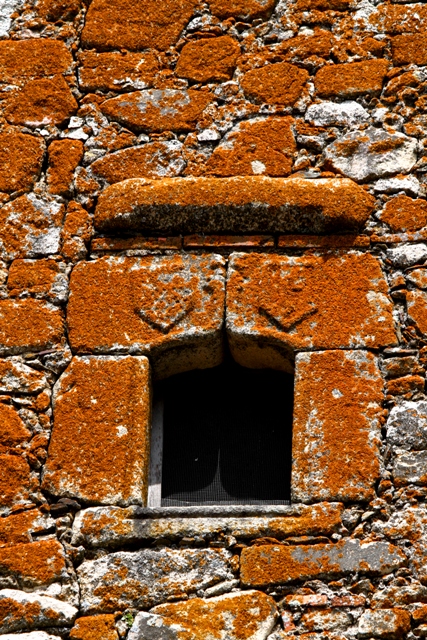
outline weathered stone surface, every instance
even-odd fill
[[[0,77],[2,83],[19,84],[25,83],[27,79],[38,77],[49,77],[59,74],[65,74],[71,72],[73,61],[72,56],[64,42],[58,40],[35,38],[36,39],[6,40],[0,40]]]
[[[420,582],[414,579],[410,584],[402,585],[393,585],[386,588],[373,594],[372,602],[372,606],[376,608],[391,608],[395,606],[406,605],[414,603],[427,603],[427,587],[420,584]]]
[[[95,0],[91,4],[86,17],[85,26],[82,33],[82,43],[85,48],[95,48],[99,50],[107,50],[128,49],[136,51],[149,48],[164,50],[176,42],[182,30],[189,20],[197,3],[196,0],[167,0],[160,4],[154,0],[137,0],[131,3],[126,0],[120,0],[112,4],[107,0]]]
[[[309,76],[307,71],[298,67],[285,62],[280,63],[270,64],[264,66],[247,72],[242,79],[241,85],[246,97],[257,103],[278,104],[286,106],[293,106],[302,95]]]
[[[65,568],[66,568],[64,551],[62,545],[56,540],[44,540],[34,542],[30,544],[18,544],[13,546],[0,548],[0,573],[16,577],[20,587],[32,589],[39,587],[46,586],[63,578],[66,577]]]
[[[427,451],[423,450],[424,451],[413,452],[409,452],[398,455],[395,460],[393,468],[393,474],[396,485],[414,484],[423,485],[427,484]]]
[[[406,268],[414,265],[423,263],[427,258],[427,245],[422,243],[417,244],[401,244],[399,246],[388,249],[387,256],[392,262],[395,267]]]
[[[372,638],[370,637],[382,638],[399,639],[411,629],[411,616],[409,612],[401,609],[386,609],[374,611],[368,611],[364,612],[359,620],[358,631],[359,638]]]
[[[144,514],[137,508],[100,507],[83,510],[77,514],[73,524],[72,544],[93,547],[116,547],[159,538],[178,539],[184,537],[190,538],[205,533],[219,533],[245,539],[266,536],[280,539],[290,536],[313,535],[330,535],[340,529],[342,505],[330,503],[321,503],[310,507],[301,505],[284,508],[285,513],[274,516],[259,515],[255,516],[220,516],[213,514],[209,517],[204,517],[144,518]]]
[[[427,334],[427,293],[420,291],[409,291],[407,298],[407,307],[409,319],[413,321],[422,334]]]
[[[306,180],[298,177],[285,179],[252,176],[229,178],[178,178],[153,181],[143,180],[128,180],[108,188],[100,196],[95,214],[95,225],[100,230],[128,230],[135,229],[159,233],[266,233],[270,232],[297,233],[324,233],[355,230],[361,227],[374,209],[374,199],[353,181],[338,179]]]
[[[369,26],[377,29],[382,33],[395,34],[424,32],[427,21],[427,6],[423,3],[412,3],[401,5],[397,4],[387,5],[380,5],[373,11],[369,17]]]
[[[273,9],[275,4],[275,0],[209,0],[209,6],[213,14],[223,19],[226,18],[233,17],[243,19],[251,19],[261,17],[266,17]]]
[[[76,357],[54,388],[54,425],[43,475],[43,487],[51,493],[58,496],[76,497],[87,503],[97,504],[144,504],[146,498],[149,450],[150,395],[149,364],[145,357]]]
[[[409,272],[406,277],[408,282],[419,288],[424,290],[427,289],[427,270],[423,268],[421,269],[415,269]]]
[[[236,40],[228,36],[221,36],[217,38],[209,38],[191,41],[184,46],[179,57],[175,71],[178,76],[183,77],[196,82],[212,82],[216,81],[223,82],[229,80],[233,75],[240,52],[240,46]]]
[[[407,450],[415,449],[416,450],[427,449],[427,402],[423,401],[421,402],[405,402],[392,408],[387,423],[387,441],[394,446]]]
[[[43,299],[47,299],[51,302],[65,302],[68,296],[68,280],[65,271],[65,265],[51,259],[27,260],[18,259],[13,262],[10,267],[7,285],[10,297],[27,297],[32,296]]]
[[[53,598],[11,589],[0,590],[0,633],[10,633],[20,631],[30,630],[36,628],[71,626],[76,618],[78,610],[74,607],[66,603]],[[14,636],[14,638],[19,638],[19,636]]]
[[[308,349],[331,349],[396,344],[390,302],[387,296],[387,286],[377,260],[366,254],[309,256],[296,258],[250,254],[233,254],[230,260],[227,289],[227,330],[233,355],[237,361],[245,366],[265,366],[289,370],[289,360],[293,359],[293,351]]]
[[[296,145],[292,129],[293,119],[288,117],[271,117],[269,118],[257,118],[239,123],[227,134],[222,142],[216,147],[207,164],[207,174],[221,176],[255,175],[286,176],[291,172]]]
[[[0,455],[0,463],[2,472],[0,476],[0,513],[8,516],[15,505],[23,505],[29,502],[30,495],[30,491],[35,488],[33,480],[30,477],[30,469],[27,462],[21,457],[16,455]]]
[[[346,612],[337,610],[325,609],[327,610],[317,610],[304,612],[299,623],[302,625],[302,630],[309,633],[318,632],[322,632],[322,634],[329,631],[341,632],[351,625],[352,619]]]
[[[186,164],[182,154],[183,146],[178,140],[162,142],[155,142],[122,150],[109,154],[97,160],[90,166],[94,175],[101,178],[108,184],[112,184],[133,178],[159,178],[174,177],[180,175],[184,169]]]
[[[379,450],[381,430],[380,420],[383,398],[383,383],[375,356],[365,351],[327,351],[318,353],[297,354],[296,361],[295,397],[293,425],[292,464],[292,498],[297,501],[332,500],[354,501],[371,499],[374,495],[374,485],[379,475]]]
[[[59,250],[60,227],[64,213],[64,206],[57,200],[38,197],[34,194],[29,194],[18,198],[0,208],[0,255],[2,259],[10,260],[20,257],[36,257],[55,253]]]
[[[29,299],[25,300],[0,300],[0,355],[12,355],[22,353],[39,351],[52,348],[60,343],[64,332],[62,312],[51,305],[37,300]]]
[[[425,385],[425,378],[419,375],[408,375],[397,379],[389,380],[386,385],[386,395],[403,396],[404,398],[411,397],[406,394],[412,394],[415,392],[423,392]]]
[[[159,551],[146,549],[136,552],[123,552],[113,553],[96,560],[84,562],[77,570],[81,594],[81,609],[83,613],[107,612],[123,610],[128,607],[145,608],[151,607],[164,601],[170,596],[176,596],[197,591],[233,577],[228,565],[230,554],[223,550],[175,550],[163,549]]]
[[[0,192],[12,193],[18,191],[30,191],[40,174],[45,149],[45,145],[42,138],[16,132],[0,133]]]
[[[33,534],[41,534],[53,531],[55,524],[54,520],[47,514],[37,509],[31,509],[6,517],[0,518],[0,548],[34,542]]]
[[[92,217],[87,210],[82,207],[79,203],[73,201],[68,204],[67,211],[61,235],[61,252],[63,256],[75,262],[84,259],[87,254],[87,247],[93,234],[93,224]]]
[[[361,62],[355,62],[346,64],[336,65],[337,64],[323,66],[317,73],[314,80],[317,93],[322,97],[327,97],[354,98],[366,94],[370,95],[377,94],[381,92],[384,80],[390,64],[387,60],[379,60],[375,59]]]
[[[41,391],[46,387],[47,383],[46,378],[44,374],[25,365],[15,358],[5,360],[0,360],[0,393],[9,393],[13,392],[24,393],[36,393]]]
[[[83,158],[84,146],[81,140],[62,139],[54,141],[49,147],[48,153],[49,155],[49,168],[47,174],[47,181],[49,192],[55,195],[65,196],[69,195],[72,188],[74,171],[77,167]]]
[[[81,65],[79,72],[80,87],[87,91],[100,91],[139,90],[151,87],[159,67],[157,57],[152,53],[134,53],[128,52],[114,53],[99,53],[88,51],[79,54],[79,61]]]
[[[422,199],[412,199],[405,195],[399,195],[396,197],[388,200],[381,214],[380,219],[384,222],[388,224],[393,232],[417,231],[426,225],[427,221],[427,202]]]
[[[0,404],[0,423],[2,426],[0,433],[0,450],[3,448],[16,447],[26,441],[28,441],[31,434],[25,427],[23,422],[19,415],[13,407],[5,404]]]
[[[103,615],[83,617],[78,619],[70,633],[70,638],[77,640],[106,640],[119,640],[119,636],[116,630],[115,623],[115,615],[108,614]]]
[[[397,65],[404,65],[408,64],[423,65],[427,65],[427,36],[423,33],[417,34],[396,35],[391,41],[393,62]]]
[[[333,142],[326,148],[324,153],[326,161],[335,169],[347,177],[360,182],[372,180],[402,172],[407,172],[411,170],[417,160],[417,141],[399,132],[388,133],[378,128],[371,127],[365,130],[349,133]]]
[[[22,634],[2,634],[2,640],[60,640],[60,637],[55,635],[55,636],[48,634],[43,631],[36,631]]]
[[[305,114],[305,120],[316,126],[324,126],[345,125],[350,126],[358,124],[362,124],[369,119],[369,113],[360,105],[354,101],[346,101],[339,103],[323,101],[319,103],[310,105]]]
[[[241,581],[245,586],[258,587],[264,587],[273,584],[284,584],[295,581],[311,579],[329,578],[341,576],[356,572],[378,575],[383,575],[393,571],[405,563],[406,557],[400,549],[386,542],[376,542],[361,544],[359,540],[352,540],[348,539],[334,544],[319,544],[311,546],[254,546],[243,549],[241,557]]]
[[[168,89],[148,89],[130,93],[107,100],[101,104],[101,109],[108,117],[137,132],[145,131],[152,132],[167,130],[181,132],[186,132],[194,130],[205,108],[212,102],[213,96],[207,91]]]
[[[137,640],[148,636],[154,640],[160,640],[166,637],[173,639],[184,636],[190,640],[204,640],[208,637],[213,637],[222,640],[239,640],[243,637],[247,640],[265,640],[274,627],[277,615],[276,602],[269,596],[261,592],[253,591],[247,591],[242,593],[233,593],[218,597],[206,599],[195,598],[183,603],[166,604],[155,607],[150,613],[143,612],[138,614],[128,636],[129,640]],[[250,625],[247,617],[249,612],[251,612]]]
[[[76,351],[101,353],[106,351],[131,349],[131,353],[151,353],[154,359],[154,367],[158,374],[213,366],[221,361],[222,330],[224,307],[224,258],[211,254],[204,256],[183,255],[164,257],[149,256],[135,259],[108,258],[78,265],[73,272],[70,285],[71,294],[68,309],[68,321],[70,341]]]

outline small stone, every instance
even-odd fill
[[[0,518],[0,547],[8,547],[33,542],[33,534],[46,534],[54,529],[55,525],[53,519],[47,514],[43,513],[37,509],[31,509],[6,517]]]
[[[416,196],[420,195],[421,186],[420,182],[415,176],[407,175],[396,176],[396,177],[381,179],[373,184],[373,191],[376,193],[397,193],[403,191],[411,195]]]
[[[423,392],[425,385],[425,378],[418,375],[409,375],[388,381],[386,385],[386,395],[409,397],[416,392]]]
[[[386,378],[396,378],[414,373],[414,372],[418,373],[420,368],[418,360],[415,356],[408,355],[403,357],[395,357],[385,358],[381,363],[380,367]]]
[[[59,627],[72,625],[77,615],[78,611],[76,608],[66,603],[53,598],[11,589],[0,590],[0,632],[5,634],[20,631],[30,630],[36,627]],[[40,639],[32,637],[31,640],[38,640]],[[13,636],[14,640],[20,636]]]
[[[27,633],[19,634],[2,634],[1,637],[2,640],[61,640],[60,636],[54,636],[46,633],[42,631],[35,631]]]
[[[419,263],[423,263],[427,258],[427,244],[417,243],[419,244],[404,244],[388,249],[387,256],[392,262],[395,267],[402,268],[404,269]]]
[[[354,101],[346,101],[339,103],[325,101],[311,105],[307,110],[305,116],[305,120],[316,126],[324,127],[340,125],[351,126],[365,123],[369,118],[369,113],[360,105]]]
[[[408,319],[412,321],[418,328],[423,335],[427,335],[427,294],[423,291],[410,291],[407,295],[407,307]]]
[[[45,147],[43,138],[20,133],[18,132],[0,134],[0,192],[11,193],[18,191],[30,191],[36,181],[39,177],[41,170]]]
[[[0,569],[3,574],[15,576],[18,580],[22,587],[30,589],[47,586],[66,577],[66,567],[64,550],[60,542],[55,539],[38,541],[28,544],[21,544],[0,548]]]
[[[176,75],[197,82],[225,82],[232,78],[240,52],[240,47],[237,41],[228,36],[221,36],[217,38],[210,38],[190,41],[183,48],[177,63],[175,71]]]
[[[383,85],[390,63],[386,60],[381,60],[376,59],[360,62],[356,62],[344,64],[333,64],[323,66],[317,73],[314,80],[316,90],[319,96],[326,97],[355,98],[366,94],[373,95],[381,93]]]
[[[25,427],[23,422],[19,415],[12,406],[4,404],[0,404],[0,423],[2,426],[0,433],[0,447],[8,448],[9,447],[17,447],[21,444],[29,440],[31,434]]]
[[[395,482],[398,486],[409,484],[426,485],[427,483],[427,451],[420,451],[416,452],[410,452],[398,455],[395,460],[393,468],[393,474]]]
[[[304,632],[315,632],[342,631],[352,624],[352,619],[349,614],[342,611],[325,609],[327,610],[307,611],[301,616],[300,623]]]
[[[62,139],[64,140],[54,140],[48,148],[49,166],[47,173],[47,182],[49,192],[55,195],[66,196],[70,195],[73,184],[74,171],[80,163],[83,157],[84,147],[83,143],[79,140]]]
[[[54,303],[66,302],[68,295],[68,279],[65,270],[65,265],[51,259],[27,260],[22,260],[18,259],[13,262],[9,270],[9,276],[7,285],[10,297],[20,297],[25,298],[31,295],[37,298],[46,299]]]
[[[422,199],[413,199],[405,195],[399,195],[388,200],[380,216],[381,221],[387,223],[393,232],[405,232],[416,231],[427,225],[427,202]]]
[[[70,633],[70,637],[74,640],[119,640],[119,636],[116,629],[115,620],[115,615],[98,615],[79,618],[77,619],[73,628]]]
[[[427,289],[427,269],[414,269],[408,273],[406,277],[407,281],[416,287],[423,290]]]
[[[374,611],[367,611],[363,613],[359,621],[358,632],[360,638],[369,638],[373,637],[377,638],[398,639],[411,630],[411,617],[409,612],[401,609],[383,609]]]
[[[34,482],[30,477],[30,469],[27,462],[21,456],[11,455],[0,455],[0,462],[2,473],[0,477],[0,514],[5,515],[9,515],[13,507],[18,505],[22,506],[29,502],[30,492],[36,488]]]
[[[298,67],[285,62],[270,64],[248,71],[243,77],[241,85],[246,97],[257,103],[278,104],[286,106],[293,106],[302,95],[308,79],[309,75],[307,71]]]
[[[371,127],[363,131],[351,132],[331,143],[324,151],[325,160],[334,169],[354,180],[361,182],[374,180],[382,177],[404,172],[410,172],[417,159],[417,141],[401,133],[397,132],[390,134],[379,128]]]
[[[79,72],[80,85],[83,90],[92,92],[100,91],[140,90],[150,88],[153,84],[155,76],[159,69],[159,64],[156,56],[152,53],[132,53],[128,51],[119,53],[98,53],[91,51],[84,51],[79,54],[80,67]]]
[[[5,299],[0,301],[0,355],[14,355],[27,352],[35,352],[50,349],[60,344],[64,333],[63,316],[62,311],[50,304],[31,299],[21,300]]]
[[[255,18],[266,17],[274,10],[275,0],[209,0],[209,6],[212,13],[222,19],[233,17],[243,20],[251,20]]]

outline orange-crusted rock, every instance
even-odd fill
[[[67,211],[61,235],[61,252],[63,256],[75,262],[86,257],[88,245],[93,233],[93,227],[92,216],[78,202],[72,201],[68,204]]]
[[[79,140],[64,139],[62,140],[56,140],[52,142],[48,149],[49,167],[47,174],[48,191],[54,195],[67,196],[72,188],[74,172],[77,167],[83,158],[84,148],[83,142]]]
[[[48,77],[70,73],[72,70],[73,58],[65,43],[59,40],[36,38],[35,39],[5,40],[0,40],[0,83],[24,84],[27,80],[38,77]]]
[[[148,131],[153,132],[166,130],[177,131],[191,131],[195,129],[198,120],[204,110],[214,98],[208,91],[166,89],[162,90],[157,89],[129,93],[104,101],[100,107],[102,112],[110,118],[135,131]]]
[[[192,640],[204,640],[208,638],[221,638],[221,640],[260,640],[267,637],[274,627],[278,614],[275,601],[272,597],[257,591],[247,591],[240,593],[229,593],[222,596],[206,599],[196,598],[183,602],[159,605],[148,613],[142,612],[137,615],[129,634],[129,640],[150,636],[154,640],[160,640],[169,632],[173,634],[175,629],[180,629],[180,634]],[[247,618],[250,611],[250,622]]]
[[[407,294],[407,310],[409,319],[412,321],[423,335],[427,335],[427,293],[420,291],[409,291]]]
[[[54,425],[48,451],[48,457],[43,474],[43,487],[53,495],[75,497],[92,504],[144,504],[146,500],[148,476],[150,407],[150,376],[148,360],[143,357],[87,357],[74,359],[55,388]]]
[[[314,353],[300,354],[296,356],[295,402],[294,407],[292,456],[292,496],[295,501],[339,500],[348,501],[368,500],[374,498],[374,485],[379,475],[379,447],[381,440],[381,427],[380,420],[384,398],[383,383],[375,357],[367,351],[326,351]]]
[[[289,117],[272,117],[249,120],[241,122],[228,133],[222,143],[215,149],[206,166],[208,174],[219,176],[257,175],[262,174],[272,176],[286,176],[290,174],[293,162],[293,155],[296,149],[296,145],[292,129],[293,119]]]
[[[38,509],[30,509],[30,510],[11,515],[0,519],[0,547],[9,547],[15,545],[24,544],[33,542],[33,534],[41,534],[46,533],[54,527],[54,522],[52,518],[46,514],[41,513]]]
[[[209,6],[212,13],[222,19],[232,17],[243,19],[251,19],[268,16],[274,8],[275,0],[209,0]]]
[[[407,35],[407,34],[393,37],[391,41],[392,49],[392,55],[394,64],[399,65],[414,64],[423,66],[427,64],[427,35],[423,33]]]
[[[303,581],[309,579],[316,579],[338,577],[359,571],[365,573],[376,575],[382,575],[390,573],[407,562],[406,557],[400,549],[387,542],[374,542],[361,544],[359,540],[348,538],[335,544],[319,544],[303,546],[255,546],[243,548],[241,558],[241,580],[243,585],[253,587],[264,587],[276,584],[284,584],[295,581]]]
[[[73,270],[70,286],[71,292],[67,315],[70,340],[73,349],[77,352],[102,353],[106,351],[132,349],[132,353],[151,353],[156,373],[176,372],[213,366],[221,362],[222,328],[224,308],[225,271],[223,258],[211,254],[203,256],[182,255],[161,257],[149,256],[134,259],[108,258],[80,264]]]
[[[25,426],[19,415],[12,406],[0,403],[0,422],[1,426],[0,437],[0,449],[3,447],[15,447],[28,440],[31,434]]]
[[[306,85],[309,75],[307,71],[285,62],[270,64],[248,71],[243,77],[241,84],[246,97],[258,103],[277,104],[288,106],[293,106],[301,96]]]
[[[119,636],[116,629],[115,622],[115,616],[110,614],[103,614],[105,615],[89,616],[80,618],[76,620],[75,624],[70,633],[70,638],[77,640],[106,640],[119,640]]]
[[[366,61],[350,63],[338,65],[327,65],[321,68],[317,73],[314,80],[316,90],[319,96],[327,97],[354,98],[365,94],[372,95],[380,93],[390,64],[387,60],[379,60],[375,59]]]
[[[122,52],[100,53],[91,51],[79,53],[80,66],[79,71],[79,79],[81,88],[86,91],[114,91],[134,89],[143,89],[151,87],[155,76],[159,69],[159,64],[156,56],[151,52],[141,53]]]
[[[176,178],[153,181],[145,180],[127,180],[107,188],[100,196],[95,214],[95,226],[100,230],[144,230],[158,234],[167,233],[267,233],[272,232],[295,233],[326,233],[338,230],[348,231],[360,228],[374,210],[374,198],[352,181],[328,179],[306,180],[299,177],[286,179],[252,176],[229,178]]]
[[[79,12],[82,7],[82,0],[37,0],[34,6],[33,10],[35,10],[37,17],[44,21],[51,22],[55,22],[72,20]]]
[[[327,253],[320,256],[309,256],[296,258],[274,255],[244,254],[232,254],[229,265],[227,289],[227,331],[233,356],[242,366],[257,367],[269,367],[290,370],[294,351],[362,347],[374,347],[396,343],[391,300],[387,297],[388,288],[378,260],[368,254],[350,254],[346,255]]]
[[[92,163],[91,168],[93,175],[101,178],[109,184],[112,184],[133,178],[161,178],[178,176],[185,169],[185,161],[182,154],[183,144],[176,140],[149,143],[142,146],[136,146],[109,154]]]
[[[27,394],[33,394],[42,391],[47,385],[47,381],[44,374],[31,368],[12,358],[9,360],[0,360],[0,393],[6,393],[17,392]]]
[[[55,253],[59,250],[60,228],[64,213],[64,207],[58,200],[44,198],[31,194],[19,197],[0,208],[0,255],[2,259],[10,260],[20,257],[35,257]]]
[[[1,468],[0,481],[0,513],[7,515],[13,506],[25,504],[29,502],[30,494],[31,490],[34,489],[34,483],[30,476],[30,469],[28,464],[22,457],[14,455],[0,454],[0,464]]]
[[[54,598],[12,589],[1,589],[0,594],[0,634],[7,634],[20,631],[30,631],[34,629],[71,626],[76,618],[78,611],[75,607]],[[57,637],[43,635],[44,640]],[[29,634],[23,634],[27,639]],[[30,637],[34,637],[32,633]]]
[[[191,41],[184,46],[182,50],[176,66],[175,72],[178,76],[183,77],[196,82],[212,82],[216,81],[223,82],[229,80],[233,75],[240,52],[240,47],[237,41],[229,36],[221,36],[217,38],[208,38]]]
[[[63,317],[62,312],[51,305],[33,299],[21,300],[5,300],[0,300],[0,351],[1,355],[7,355],[38,351],[51,348],[59,344],[64,334]]]
[[[63,302],[67,299],[68,285],[67,278],[64,272],[64,265],[52,259],[41,259],[37,260],[14,260],[10,267],[8,281],[7,285],[10,297],[26,297],[30,295],[39,298],[44,298],[54,302]]]
[[[410,393],[411,394],[415,392],[423,392],[425,385],[425,378],[419,375],[409,375],[402,377],[398,378],[388,381],[386,387],[386,393],[389,395],[402,395]]]
[[[40,174],[45,148],[44,140],[40,137],[32,136],[15,131],[17,132],[0,133],[0,192],[11,193],[17,191],[30,191]]]
[[[383,638],[389,640],[397,640],[405,636],[411,629],[411,616],[410,612],[400,608],[393,609],[384,609],[373,611],[368,610],[363,613],[359,620],[358,629],[358,638],[370,638],[373,636],[376,638]]]
[[[331,32],[321,29],[315,29],[313,35],[299,35],[284,41],[280,45],[280,50],[285,56],[285,61],[297,59],[302,61],[312,56],[327,58],[330,54],[333,42]]]
[[[46,586],[61,579],[66,576],[66,569],[64,549],[59,541],[55,540],[42,540],[27,544],[20,544],[9,547],[0,548],[0,570],[3,574],[15,576],[25,588],[33,588],[42,586]]]
[[[151,48],[165,50],[177,41],[180,34],[192,16],[197,0],[165,0],[160,3],[155,0],[117,0],[113,3],[108,0],[94,0],[88,10],[82,35],[82,43],[85,48],[95,48],[102,51],[122,49],[127,49],[136,51]]]
[[[299,11],[312,11],[316,10],[320,11],[324,10],[343,11],[347,10],[355,6],[355,0],[297,0],[295,4],[295,9]]]
[[[381,214],[380,219],[384,222],[388,224],[393,232],[416,231],[427,225],[427,204],[426,200],[420,199],[413,199],[404,195],[400,195],[388,200]]]
[[[367,22],[370,27],[376,29],[381,33],[396,34],[401,34],[424,33],[427,25],[427,6],[423,3],[399,4],[387,4],[381,3],[370,15]]]

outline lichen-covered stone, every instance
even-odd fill
[[[0,573],[8,575],[15,576],[19,584],[24,588],[32,589],[45,586],[58,581],[66,576],[65,567],[66,569],[64,549],[58,540],[41,540],[28,544],[26,543],[0,548]]]
[[[424,450],[420,451],[403,453],[396,456],[393,467],[393,474],[395,482],[398,486],[409,484],[423,485],[427,485],[427,451]]]
[[[214,637],[220,640],[265,640],[273,628],[277,617],[277,611],[275,601],[269,596],[261,592],[253,591],[247,591],[242,593],[233,593],[218,597],[206,599],[195,598],[182,603],[164,604],[156,607],[149,613],[141,612],[136,618],[128,636],[129,640],[137,640],[143,637],[149,637],[153,640],[160,640],[167,637],[178,640],[179,636],[191,640],[204,640],[208,637]],[[248,624],[248,612],[251,612],[250,624]]]
[[[367,611],[363,613],[359,621],[358,628],[358,636],[361,638],[377,638],[398,639],[410,631],[411,627],[411,617],[409,612],[396,608],[394,609],[385,609],[374,611]]]
[[[75,497],[87,503],[110,504],[145,504],[148,476],[150,403],[149,364],[145,357],[88,357],[74,359],[55,387],[54,396],[54,425],[50,442],[47,461],[43,475],[43,487],[53,495]]]
[[[30,630],[36,628],[56,627],[71,626],[76,618],[78,610],[74,607],[66,603],[53,598],[11,589],[4,589],[0,591],[0,633],[9,633]]]
[[[222,550],[177,550],[163,549],[159,551],[146,549],[136,552],[116,552],[93,561],[86,561],[77,570],[81,594],[81,609],[83,613],[98,613],[124,610],[129,607],[146,608],[159,604],[172,596],[181,596],[186,593],[192,593],[233,577],[229,567],[229,552]]]
[[[274,255],[233,254],[230,260],[227,288],[227,330],[233,355],[244,366],[265,366],[289,370],[294,351],[345,348],[392,344],[396,343],[391,305],[387,295],[387,286],[378,261],[371,256],[362,254],[310,256],[294,258]]]
[[[394,64],[399,65],[413,64],[422,66],[427,64],[427,36],[423,33],[411,34],[400,35],[393,37],[391,42],[392,48],[392,55]]]
[[[70,73],[72,69],[73,59],[71,54],[65,43],[55,39],[29,38],[20,40],[0,40],[0,77],[2,83],[17,84],[24,84],[28,79],[40,77],[50,77]]]
[[[71,294],[68,309],[68,322],[71,345],[78,352],[97,352],[129,350],[133,353],[151,353],[154,359],[154,366],[159,375],[187,370],[192,368],[213,366],[221,361],[225,279],[224,258],[211,254],[206,256],[183,255],[162,257],[150,256],[139,258],[108,258],[81,264],[73,270],[70,285]]]
[[[420,291],[409,291],[407,299],[408,318],[413,321],[422,334],[427,334],[427,293]]]
[[[119,636],[116,630],[115,621],[115,616],[110,614],[105,615],[91,616],[84,617],[77,619],[75,624],[70,633],[70,638],[77,640],[106,640],[119,640]]]
[[[375,357],[367,351],[327,351],[296,355],[295,402],[293,425],[293,444],[292,489],[293,499],[297,501],[334,500],[356,501],[374,498],[374,487],[379,475],[379,450],[381,429],[380,420],[383,398],[383,383]]]
[[[0,423],[2,426],[0,433],[0,450],[18,446],[24,442],[29,440],[30,434],[19,415],[13,407],[5,404],[0,404]]]
[[[257,103],[278,104],[286,106],[293,106],[302,95],[306,85],[309,76],[307,71],[298,67],[285,62],[270,64],[252,70],[247,72],[242,79],[241,84],[246,97]]]
[[[181,52],[175,71],[178,76],[183,77],[196,82],[211,82],[215,81],[224,82],[232,77],[240,51],[240,47],[237,41],[228,36],[221,36],[217,38],[210,38],[191,41],[184,46]]]
[[[285,584],[295,581],[302,581],[312,579],[331,578],[343,576],[356,572],[378,575],[385,575],[405,564],[406,558],[400,549],[386,542],[380,542],[362,543],[358,540],[347,539],[334,544],[318,544],[310,546],[254,546],[243,549],[241,559],[241,581],[245,586],[256,587],[263,587],[275,584]]]
[[[308,180],[298,177],[285,179],[256,176],[230,178],[181,178],[157,180],[128,180],[107,188],[99,198],[95,214],[95,225],[100,231],[139,230],[161,233],[266,233],[271,232],[294,233],[328,233],[338,230],[342,232],[360,229],[374,209],[374,199],[353,181],[328,179]]]
[[[45,534],[54,529],[55,524],[53,519],[47,514],[35,508],[5,517],[0,518],[0,547],[8,547],[33,542],[36,535]]]
[[[0,300],[0,354],[4,356],[28,352],[36,352],[52,348],[60,344],[64,332],[63,317],[62,311],[50,304],[31,299],[21,300]]]
[[[346,64],[336,65],[337,64],[323,66],[317,73],[314,80],[317,93],[322,97],[336,97],[348,99],[354,98],[366,94],[371,95],[380,93],[389,67],[389,62],[385,60],[378,60],[374,59],[361,62],[355,62]]]
[[[425,226],[427,222],[427,202],[422,199],[412,199],[405,195],[399,195],[388,200],[382,212],[380,217],[382,221],[388,224],[393,232],[415,231]]]
[[[48,153],[49,157],[49,168],[47,174],[47,181],[49,192],[55,195],[65,196],[69,195],[72,188],[73,178],[74,172],[81,161],[83,157],[84,147],[82,141],[78,140],[65,139],[54,141],[49,147]]]
[[[28,394],[38,393],[44,389],[47,385],[47,381],[44,374],[23,364],[17,359],[12,358],[7,360],[0,360],[0,393],[10,393],[14,392]]]
[[[20,456],[16,455],[0,454],[0,462],[2,473],[0,476],[0,514],[9,515],[13,507],[22,506],[30,502],[30,491],[36,488],[34,481],[30,476],[30,469],[28,463]]]
[[[9,275],[7,284],[10,297],[26,297],[33,296],[37,298],[46,299],[52,302],[65,302],[68,296],[68,281],[63,264],[51,259],[27,260],[18,259],[13,262],[9,270]]]
[[[0,192],[12,193],[19,191],[30,191],[40,174],[45,148],[43,138],[21,133],[17,131],[12,132],[0,134]]]
[[[427,289],[427,271],[423,267],[419,269],[415,269],[410,271],[407,275],[407,281],[416,287],[423,290]]]
[[[245,20],[268,16],[273,9],[275,4],[274,0],[209,0],[209,6],[212,13],[222,19],[233,17]]]
[[[159,67],[157,58],[152,52],[140,53],[123,52],[99,53],[92,51],[86,51],[79,54],[80,70],[79,68],[79,77],[81,88],[87,91],[98,91],[139,90],[151,87]]]

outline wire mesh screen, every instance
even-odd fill
[[[282,504],[290,501],[293,388],[293,376],[276,371],[246,369],[230,361],[214,369],[193,371],[171,378],[163,383],[164,415],[162,480],[162,506],[226,504]]]

